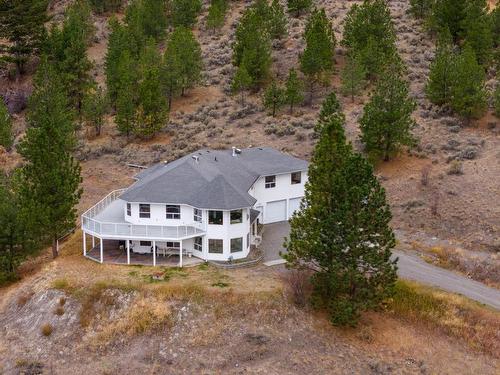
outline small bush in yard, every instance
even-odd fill
[[[43,325],[42,325],[41,329],[41,333],[45,336],[47,337],[51,335],[53,331],[53,328],[51,324],[47,323]]]
[[[55,316],[56,315],[61,316],[63,315],[65,311],[63,307],[62,306],[58,306],[54,311]]]
[[[293,269],[288,271],[284,274],[283,278],[287,287],[289,291],[292,302],[297,306],[302,307],[306,306],[311,290],[310,276],[311,276],[309,272],[302,270]]]

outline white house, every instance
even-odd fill
[[[91,236],[95,258],[102,263],[106,254],[104,241],[115,244],[115,251],[122,251],[124,263],[131,264],[131,257],[137,258],[137,254],[147,254],[153,265],[166,256],[179,257],[179,265],[182,266],[183,256],[192,256],[206,260],[224,261],[248,257],[251,244],[258,244],[257,225],[288,220],[299,206],[304,194],[304,185],[307,179],[308,162],[269,148],[250,148],[241,150],[234,148],[230,150],[200,150],[169,163],[161,163],[144,170],[136,176],[136,182],[128,188],[112,192],[82,215],[82,228],[84,235],[84,255],[87,255],[87,235]]]

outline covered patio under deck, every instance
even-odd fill
[[[180,254],[155,254],[155,259],[153,259],[153,254],[149,253],[142,254],[129,251],[129,257],[127,257],[127,250],[121,246],[120,248],[120,241],[114,240],[103,240],[103,245],[102,260],[101,257],[101,248],[99,239],[95,238],[98,242],[94,241],[94,245],[90,250],[86,251],[86,257],[97,262],[110,264],[133,265],[156,266],[178,267],[179,266],[193,266],[204,263],[204,260],[191,256],[191,257],[184,255],[181,260]]]

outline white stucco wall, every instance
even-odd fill
[[[273,188],[265,188],[265,176],[259,178],[249,191],[249,194],[253,196],[257,201],[255,205],[256,208],[262,211],[261,215],[259,216],[259,220],[261,223],[266,224],[265,217],[266,203],[281,200],[286,200],[287,202],[286,212],[288,213],[288,201],[291,199],[305,196],[304,195],[304,187],[307,180],[307,171],[301,171],[301,180],[300,184],[291,184],[291,173],[276,175],[276,186]],[[290,214],[287,214],[286,220],[290,218]]]

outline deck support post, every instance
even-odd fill
[[[180,258],[179,267],[183,268],[183,243],[181,239],[180,244]]]
[[[127,239],[126,242],[127,259],[127,264],[130,265],[130,240]]]
[[[156,241],[154,241],[152,242],[153,246],[153,266],[156,266]]]
[[[103,261],[103,240],[104,239],[100,238],[100,262],[102,265]]]
[[[83,230],[83,255],[85,256],[87,255],[86,248],[87,248],[86,243],[86,234]]]
[[[96,237],[92,236],[92,250],[95,246],[95,238]]]

